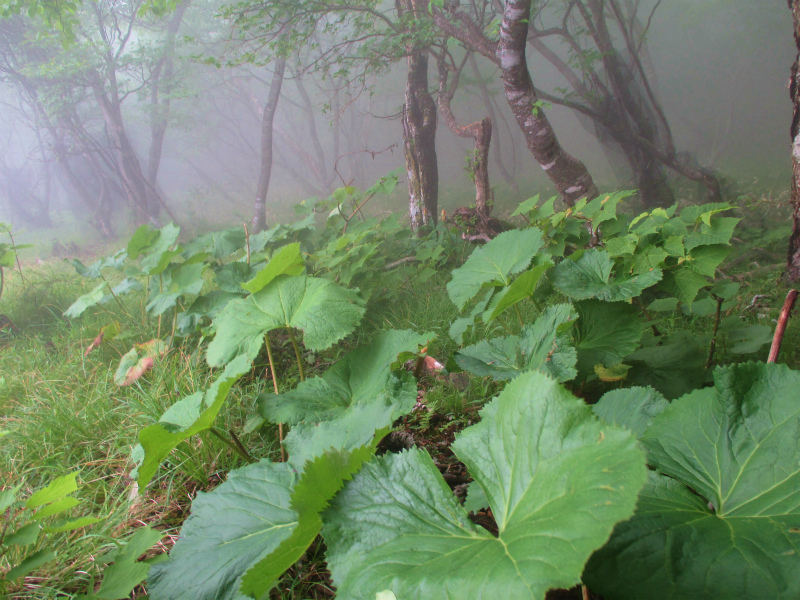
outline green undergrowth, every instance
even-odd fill
[[[788,286],[780,277],[785,236],[781,199],[743,199],[741,206],[687,207],[643,215],[617,213],[629,193],[563,211],[534,197],[508,216],[518,227],[480,248],[463,242],[458,229],[441,226],[417,239],[394,219],[360,220],[349,213],[365,196],[349,188],[319,203],[301,203],[296,222],[247,239],[237,227],[200,238],[178,237],[178,227],[139,228],[125,250],[89,266],[55,260],[24,267],[22,274],[8,267],[0,311],[10,324],[0,331],[0,493],[20,484],[19,503],[62,476],[77,472],[81,502],[64,510],[71,519],[89,515],[100,519],[66,533],[50,532],[30,547],[52,547],[56,558],[12,582],[6,590],[15,598],[106,597],[114,595],[99,585],[127,568],[126,581],[139,597],[152,562],[134,562],[140,553],[153,562],[147,588],[155,598],[235,598],[240,590],[255,598],[328,598],[333,588],[350,599],[392,588],[412,597],[433,580],[424,573],[437,573],[436,559],[401,574],[386,565],[396,532],[368,528],[382,513],[416,533],[398,536],[399,562],[421,560],[415,545],[435,522],[443,534],[430,554],[443,556],[466,534],[488,554],[505,561],[486,528],[508,545],[532,523],[495,492],[494,471],[515,481],[536,475],[515,463],[498,438],[536,456],[540,442],[518,433],[516,415],[531,427],[545,416],[553,427],[541,447],[569,446],[560,468],[595,483],[599,494],[577,493],[560,507],[568,513],[603,515],[570,534],[583,538],[559,555],[569,573],[551,573],[540,565],[519,572],[514,589],[568,587],[579,583],[583,564],[591,565],[583,581],[628,598],[625,583],[610,583],[616,537],[605,554],[599,549],[617,523],[644,530],[641,517],[632,517],[637,489],[644,497],[667,489],[683,499],[700,484],[668,469],[680,449],[667,448],[652,466],[673,478],[645,483],[644,454],[624,429],[700,393],[710,403],[715,378],[775,381],[786,387],[786,371],[751,366],[722,371],[717,366],[764,360]],[[213,546],[242,516],[230,513],[253,511],[281,527],[256,529],[261,545]],[[460,579],[436,584],[428,592],[439,598],[451,583],[462,597],[487,592],[471,579],[471,567],[453,565]],[[778,362],[800,368],[800,322],[790,320]],[[410,436],[417,449],[385,455],[381,440],[391,428]],[[240,566],[205,584],[196,581],[204,566],[217,560],[241,560]],[[401,513],[402,503],[380,495],[424,498],[432,513]],[[143,545],[136,557],[106,552],[140,534]],[[509,550],[515,565],[543,550],[527,541]],[[666,416],[642,439],[659,449],[657,433],[675,426]],[[397,179],[385,178],[365,194],[391,194]],[[282,462],[277,423],[283,423],[290,463]],[[621,427],[602,428],[586,404]],[[279,499],[243,507],[238,497]],[[553,489],[562,484],[557,471],[546,472]],[[605,476],[588,467],[596,459],[606,465]],[[467,503],[460,509],[445,482]],[[20,549],[12,549],[10,565],[23,558]],[[608,435],[610,452],[595,448]],[[632,386],[654,386],[648,397]]]

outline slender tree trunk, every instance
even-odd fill
[[[497,49],[497,58],[501,68],[506,96],[517,121],[526,139],[528,148],[545,171],[567,204],[572,205],[579,199],[596,197],[598,191],[585,165],[566,152],[561,146],[542,108],[531,79],[526,60],[526,47],[531,6],[531,0],[506,0],[500,30],[500,39]]]
[[[793,104],[793,118],[791,126],[792,150],[792,174],[791,199],[793,224],[789,242],[786,272],[787,278],[792,282],[800,281],[800,0],[788,0],[788,4],[793,16],[794,34],[798,55],[791,68],[790,93]]]
[[[435,143],[437,120],[437,107],[428,89],[428,47],[419,48],[409,41],[406,46],[408,68],[405,97],[402,119],[405,159],[409,192],[409,212],[412,229],[416,231],[423,225],[430,223],[436,224],[438,217],[438,162]],[[427,14],[429,0],[398,0],[397,5],[398,15],[415,12]]]
[[[151,77],[151,137],[148,155],[147,174],[148,180],[153,187],[157,187],[157,180],[164,140],[168,125],[171,106],[170,94],[173,88],[175,39],[185,12],[190,0],[186,0],[178,5],[168,26],[163,56],[156,67]]]
[[[496,118],[492,99],[488,87],[481,77],[477,62],[473,53],[470,53],[469,58],[470,65],[475,76],[482,100],[488,116],[492,123],[496,122]],[[519,192],[519,188],[513,176],[506,167],[502,157],[499,130],[498,124],[498,130],[495,136],[495,153],[494,151],[495,164],[502,177],[510,186],[515,192]],[[513,167],[513,158],[512,160],[512,169]]]
[[[416,230],[423,225],[437,222],[438,212],[438,163],[435,145],[435,139],[437,119],[436,106],[428,90],[428,59],[426,50],[421,50],[408,55],[408,75],[403,116],[404,148],[409,189],[409,207],[412,229]]]
[[[266,228],[266,199],[270,182],[273,159],[273,127],[274,117],[277,109],[284,77],[286,62],[286,58],[279,58],[276,62],[267,103],[264,107],[262,119],[261,140],[261,162],[260,171],[254,206],[254,215],[252,221],[252,233],[256,233]]]
[[[493,206],[489,181],[488,161],[492,132],[492,121],[489,116],[484,119],[465,126],[460,125],[452,111],[451,103],[458,86],[460,75],[463,65],[455,70],[452,80],[448,86],[449,75],[444,52],[438,64],[439,78],[439,92],[437,96],[437,102],[445,122],[450,130],[459,137],[472,138],[475,142],[475,148],[471,163],[471,175],[474,179],[476,190],[476,211],[483,220],[489,217]]]

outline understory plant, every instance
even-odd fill
[[[738,220],[725,216],[729,205],[658,209],[633,217],[616,210],[628,193],[608,194],[557,213],[553,203],[531,199],[517,209],[527,226],[500,234],[458,263],[455,233],[441,227],[420,240],[392,219],[358,219],[363,202],[397,182],[389,177],[364,194],[343,188],[326,201],[310,201],[298,207],[303,220],[252,236],[235,228],[179,244],[177,227],[138,230],[125,251],[89,267],[74,264],[86,277],[101,278],[106,267],[123,273],[122,284],[104,281],[67,311],[70,318],[142,285],[148,298],[144,311],[153,319],[167,318],[169,335],[132,348],[117,370],[118,384],[139,380],[174,340],[196,339],[209,368],[217,369],[212,386],[178,400],[139,434],[134,477],[144,491],[174,449],[199,434],[219,437],[242,461],[215,490],[198,493],[169,558],[146,566],[149,596],[156,600],[264,598],[320,535],[338,599],[473,597],[543,598],[548,590],[582,584],[608,598],[725,598],[744,588],[752,598],[789,598],[798,585],[797,435],[800,415],[790,397],[799,375],[785,367],[755,363],[714,368],[716,343],[724,338],[728,354],[757,352],[771,334],[727,315],[739,289],[735,283],[713,281]],[[457,348],[447,366],[486,379],[501,391],[482,408],[476,422],[457,433],[451,448],[471,479],[462,505],[425,449],[388,453],[380,442],[418,403],[418,380],[404,365],[422,364],[435,333],[389,329],[341,353],[327,370],[308,373],[308,354],[324,353],[351,336],[376,303],[390,298],[394,287],[453,265],[446,292],[461,315],[448,327]],[[215,424],[234,384],[252,372],[265,352],[272,389],[254,398],[247,432],[270,423],[279,426],[282,461],[255,455],[233,430],[225,432]],[[664,321],[713,317],[713,333],[704,337]],[[281,338],[294,356],[292,372],[279,365],[273,346]],[[475,522],[479,514],[491,521],[491,532]]]

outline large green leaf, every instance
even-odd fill
[[[244,353],[252,360],[257,356],[267,332],[280,327],[298,328],[304,332],[304,345],[313,350],[324,350],[350,333],[360,321],[365,311],[363,301],[355,290],[344,289],[329,280],[302,276],[284,276],[275,279],[259,291],[244,299],[230,302],[214,320],[213,327],[216,334],[207,351],[207,363],[212,366],[222,366],[239,354]]]
[[[247,357],[242,355],[231,361],[220,376],[205,393],[201,392],[188,396],[169,408],[157,423],[147,427],[139,433],[139,440],[145,452],[144,461],[138,469],[138,484],[142,490],[155,474],[160,464],[175,447],[183,441],[198,433],[209,429],[213,424],[233,384],[244,374],[250,370],[250,362]]]
[[[705,368],[706,350],[698,344],[697,337],[687,332],[668,337],[662,337],[660,345],[642,348],[625,357],[624,362],[632,367],[626,379],[631,384],[643,386],[652,386],[660,392],[668,399],[672,400],[702,385],[705,377]]]
[[[576,358],[575,350],[569,345],[567,336],[559,336],[577,316],[572,306],[567,303],[547,308],[533,324],[524,326],[520,336],[511,336],[486,340],[465,348],[456,355],[455,360],[461,368],[479,376],[490,376],[497,380],[508,380],[527,370],[540,369],[551,374],[560,381],[567,381],[577,375],[574,369]],[[568,364],[566,370],[561,367],[564,363]]]
[[[148,275],[156,275],[162,273],[172,259],[181,252],[177,249],[171,249],[176,242],[180,231],[179,227],[171,223],[158,230],[152,230],[146,225],[142,225],[134,234],[127,247],[127,253],[132,260],[144,255],[141,262],[142,269]]]
[[[199,493],[192,506],[192,513],[184,524],[179,541],[171,552],[169,561],[154,566],[149,581],[150,596],[155,600],[226,600],[241,599],[244,593],[260,598],[271,588],[283,572],[299,559],[322,528],[319,514],[344,483],[374,453],[374,445],[352,451],[330,451],[306,464],[260,462],[231,472],[228,480],[210,493]]]
[[[658,391],[651,388],[632,387],[612,391],[603,395],[593,407],[594,413],[606,422],[627,428],[639,438],[644,433],[653,418],[665,410],[669,403]]]
[[[102,584],[97,593],[97,598],[105,600],[119,600],[129,598],[135,586],[139,585],[147,576],[151,565],[144,561],[138,561],[138,558],[162,538],[164,533],[147,526],[137,529],[124,546],[116,551],[113,558],[114,563],[104,571]]]
[[[235,252],[245,247],[246,243],[245,231],[243,227],[234,227],[226,230],[210,232],[199,236],[193,239],[185,245],[184,252],[184,256],[190,256],[198,252],[208,252],[214,259],[223,259],[231,255]]]
[[[180,297],[199,294],[204,284],[203,274],[207,267],[204,262],[191,260],[180,264],[171,264],[164,270],[159,288],[159,292],[152,297],[146,308],[148,312],[155,316],[160,315],[176,305]]]
[[[447,285],[447,290],[451,299],[459,309],[463,309],[467,302],[477,294],[484,285],[495,285],[505,286],[510,283],[509,277],[526,269],[535,255],[543,248],[542,232],[536,228],[532,227],[521,230],[514,230],[502,233],[481,248],[476,249],[462,266],[452,271],[452,279]]]
[[[64,316],[70,318],[76,318],[85,312],[87,309],[100,303],[103,299],[105,295],[105,290],[107,286],[107,282],[103,282],[98,285],[90,292],[81,296],[64,312]]]
[[[620,363],[625,356],[637,348],[642,336],[642,330],[635,307],[623,302],[604,302],[596,300],[586,300],[575,304],[579,317],[575,330],[575,345],[578,351],[578,377],[584,377],[594,372],[595,365],[599,364],[610,367]]]
[[[635,516],[617,527],[608,544],[595,555],[586,567],[585,580],[593,589],[611,599],[651,598],[685,600],[718,598],[795,599],[800,588],[800,422],[800,404],[797,400],[800,374],[782,365],[749,363],[717,369],[714,374],[715,387],[698,390],[678,399],[654,419],[642,438],[652,465],[669,478],[654,473],[641,495]]]
[[[294,243],[285,246],[276,251],[264,269],[258,272],[254,278],[250,280],[240,284],[243,289],[253,293],[257,292],[262,289],[269,283],[277,277],[281,275],[301,275],[305,267],[301,252],[299,243]]]
[[[491,305],[487,310],[488,314],[484,314],[483,319],[487,323],[497,317],[508,308],[515,305],[521,301],[534,295],[537,286],[541,278],[547,270],[553,266],[552,262],[546,261],[542,264],[536,266],[532,269],[525,272],[515,279],[511,284],[500,293],[495,295]]]
[[[364,444],[374,436],[376,430],[389,427],[399,417],[410,412],[416,403],[417,387],[413,376],[404,370],[393,372],[389,369],[404,353],[416,353],[434,337],[432,333],[422,334],[411,331],[392,331],[383,332],[371,343],[351,351],[323,375],[300,383],[295,389],[280,395],[261,395],[258,400],[259,410],[266,419],[276,423],[287,422],[294,426],[284,442],[293,460],[316,456],[328,447],[351,449]]]
[[[570,587],[577,583],[586,558],[606,540],[614,524],[632,513],[637,493],[646,480],[645,460],[632,434],[600,422],[591,415],[591,409],[547,376],[535,372],[523,374],[507,385],[502,394],[483,409],[482,422],[461,432],[452,448],[485,492],[499,528],[498,538],[472,524],[427,454],[416,449],[369,462],[336,497],[324,517],[323,535],[328,547],[328,560],[340,600],[375,598],[375,594],[388,589],[404,600],[440,598],[491,598],[542,599],[549,588]]]
[[[662,277],[661,269],[655,268],[635,276],[611,278],[614,262],[608,252],[598,249],[590,249],[583,253],[577,261],[566,259],[560,262],[555,269],[553,276],[553,285],[560,291],[572,298],[579,299],[597,298],[609,302],[627,300],[641,294],[643,290],[657,283]]]
[[[360,346],[343,357],[321,377],[312,378],[300,383],[295,389],[279,395],[272,394],[263,396],[259,399],[259,408],[265,418],[275,423],[287,423],[294,424],[304,421],[320,422],[337,418],[354,405],[361,405],[372,402],[396,402],[400,405],[414,404],[416,396],[416,385],[411,391],[412,397],[404,398],[395,394],[402,391],[405,371],[395,374],[389,369],[401,353],[415,353],[435,336],[431,333],[420,334],[410,330],[403,331],[389,330],[379,335],[369,344]]]
[[[120,270],[124,262],[127,258],[127,251],[123,248],[111,256],[100,259],[87,267],[78,259],[74,259],[70,262],[73,266],[78,274],[87,279],[95,279],[101,276],[103,268],[109,267]]]

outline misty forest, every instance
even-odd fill
[[[0,0],[0,597],[12,599],[361,600],[796,600],[800,593],[800,319],[793,315],[800,279],[800,0]]]

